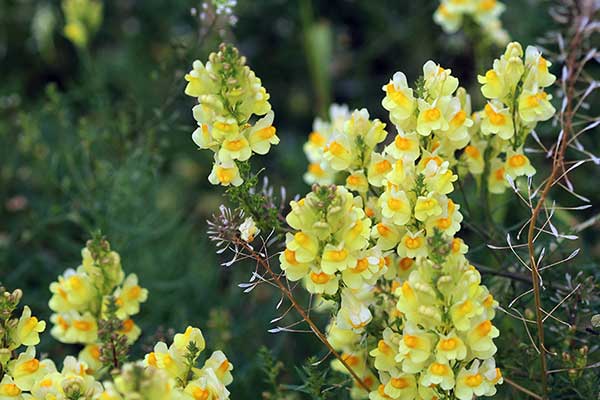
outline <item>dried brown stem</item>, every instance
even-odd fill
[[[543,400],[543,397],[529,390],[506,377],[503,378],[505,382],[519,391],[520,391],[534,398],[539,400]]]
[[[300,316],[309,326],[313,332],[317,337],[325,346],[332,355],[339,360],[348,371],[356,382],[366,391],[370,392],[369,388],[366,384],[346,361],[333,347],[329,342],[324,334],[312,320],[304,308],[298,303],[293,294],[282,281],[279,275],[274,272],[271,267],[268,260],[260,255],[247,243],[238,238],[234,239],[235,244],[249,253],[252,258],[258,262],[279,289],[286,297]]]
[[[533,210],[529,225],[527,242],[530,261],[532,282],[534,297],[541,371],[541,379],[544,399],[548,398],[547,366],[546,349],[544,343],[543,313],[541,303],[539,275],[534,242],[536,234],[536,225],[540,211],[544,208],[547,197],[559,173],[564,170],[564,157],[568,144],[569,137],[572,133],[572,126],[574,115],[575,87],[577,82],[578,58],[583,37],[582,26],[578,10],[573,10],[573,24],[575,31],[569,44],[565,65],[567,69],[566,82],[564,82],[566,103],[564,110],[561,114],[562,135],[554,150],[552,168],[551,172]]]

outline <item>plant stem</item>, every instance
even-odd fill
[[[575,86],[577,81],[578,57],[583,32],[581,27],[586,25],[580,23],[578,9],[573,9],[573,25],[576,29],[569,44],[565,63],[566,73],[566,83],[564,81],[566,106],[561,114],[561,126],[563,130],[562,135],[554,150],[552,168],[550,175],[547,179],[538,201],[533,209],[528,231],[528,249],[530,261],[532,282],[534,294],[536,321],[540,354],[541,377],[543,392],[543,400],[548,398],[547,366],[546,351],[544,343],[544,331],[538,268],[534,243],[537,220],[540,212],[545,205],[546,198],[554,184],[557,176],[564,164],[564,157],[568,144],[568,139],[572,131],[572,124],[574,115],[573,106],[575,95]]]
[[[333,347],[329,342],[324,334],[316,325],[308,315],[306,311],[297,301],[292,293],[281,280],[278,274],[274,273],[267,259],[261,256],[247,243],[238,238],[234,239],[235,244],[241,247],[249,253],[264,269],[269,275],[273,281],[290,302],[294,308],[305,322],[306,322],[317,337],[327,348],[332,355],[340,361],[359,385],[369,393],[370,389],[346,361]]]
[[[529,396],[539,400],[543,400],[543,397],[529,390],[506,377],[503,377],[504,381],[511,386],[520,391],[527,394]]]

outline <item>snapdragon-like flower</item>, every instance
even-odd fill
[[[308,169],[304,176],[305,182],[309,184],[316,184],[326,185],[334,183],[337,172],[330,167],[328,162],[324,158],[324,153],[331,138],[334,132],[342,132],[345,123],[350,117],[350,113],[348,107],[344,105],[331,104],[329,112],[330,121],[326,121],[318,117],[314,120],[313,129],[303,147],[304,152],[309,162]]]
[[[493,63],[493,67],[483,75],[478,77],[482,93],[488,100],[482,111],[475,113],[475,124],[471,130],[471,140],[462,156],[466,169],[473,175],[483,174],[487,162],[488,172],[487,183],[491,193],[503,193],[508,185],[507,176],[514,180],[521,176],[532,176],[536,173],[528,157],[524,154],[523,147],[529,135],[535,128],[538,122],[543,122],[553,117],[555,110],[550,101],[553,97],[544,90],[557,79],[549,71],[550,63],[544,58],[536,47],[528,46],[524,54],[521,45],[515,41],[508,44],[503,55]]]
[[[22,295],[20,289],[10,293],[0,286],[0,355],[0,369],[2,376],[0,383],[0,400],[47,400],[51,399],[108,400],[142,399],[151,400],[229,400],[229,392],[226,388],[233,380],[232,374],[233,366],[221,350],[214,351],[199,369],[199,358],[205,347],[205,340],[199,328],[189,327],[182,333],[176,334],[170,347],[161,341],[156,344],[153,352],[146,355],[145,360],[129,362],[119,366],[111,371],[112,381],[102,382],[101,377],[107,371],[99,361],[101,350],[99,344],[87,344],[78,357],[66,356],[60,370],[51,359],[40,359],[34,346],[40,342],[39,333],[44,331],[45,323],[32,316],[30,308],[25,305],[19,318],[17,308]],[[91,254],[84,255],[84,264],[91,275],[96,268],[110,282],[110,276],[123,276],[120,267],[115,262],[116,253],[111,252],[106,242],[95,242],[104,246],[100,264],[96,246],[87,245]],[[100,285],[105,284],[97,277],[94,283]],[[138,283],[132,281],[130,287]]]
[[[310,293],[334,294],[340,291],[338,308],[327,329],[328,339],[370,390],[369,399],[422,399],[445,398],[452,393],[484,395],[495,394],[494,385],[502,382],[493,360],[496,349],[493,340],[500,332],[491,324],[497,304],[487,289],[481,285],[481,276],[465,257],[467,246],[456,235],[463,219],[459,206],[450,197],[458,177],[453,168],[459,164],[455,153],[462,151],[472,156],[471,166],[483,170],[485,145],[471,139],[473,128],[481,126],[480,115],[472,116],[469,96],[449,70],[428,60],[414,89],[410,87],[404,74],[398,71],[383,89],[386,95],[381,105],[388,110],[398,133],[381,149],[386,133],[377,121],[369,122],[366,110],[355,111],[345,120],[343,129],[335,130],[315,147],[313,136],[305,146],[311,162],[318,161],[321,170],[333,170],[346,178],[344,186],[315,188],[305,199],[292,203],[287,222],[295,230],[287,236],[286,249],[280,256],[281,266],[290,280],[304,279]],[[351,392],[352,398],[365,399],[365,391],[356,386]],[[479,365],[494,366],[494,373],[488,368],[478,380]],[[515,158],[514,168],[525,170],[530,166]],[[360,246],[351,246],[347,233],[360,240]],[[338,360],[331,367],[344,371]],[[354,131],[358,119],[362,128]],[[467,381],[467,373],[476,377]],[[369,150],[368,158],[362,150]]]
[[[131,274],[126,277],[122,269],[119,254],[111,250],[108,242],[101,238],[96,238],[87,242],[86,247],[82,249],[82,264],[75,270],[69,269],[49,286],[53,295],[49,302],[49,307],[55,313],[50,317],[53,324],[51,333],[55,338],[64,343],[78,343],[91,346],[88,351],[96,347],[98,340],[99,321],[107,316],[107,308],[109,299],[114,299],[116,310],[116,317],[122,321],[123,333],[127,338],[129,343],[133,343],[139,337],[141,330],[133,321],[131,317],[139,312],[141,303],[145,302],[149,292],[140,286],[136,274]],[[89,351],[84,353],[97,367],[99,364],[99,353],[95,351]]]
[[[488,36],[492,42],[501,45],[508,43],[508,34],[503,28],[499,18],[505,9],[505,5],[499,1],[493,0],[441,0],[439,6],[434,14],[433,20],[442,27],[445,32],[450,33],[455,33],[465,24],[465,20],[469,19],[475,22],[482,32]]]
[[[232,374],[233,366],[222,351],[215,351],[204,363],[202,368],[195,367],[200,355],[205,348],[205,341],[200,329],[188,326],[184,332],[175,335],[173,343],[169,347],[163,342],[159,342],[154,346],[154,351],[146,355],[142,365],[152,373],[163,374],[166,378],[162,379],[177,383],[177,391],[183,392],[185,399],[207,399],[224,400],[229,398],[229,392],[226,388],[233,380]],[[130,383],[123,381],[121,386],[125,387]],[[130,389],[121,389],[125,394]]]
[[[211,149],[215,154],[215,162],[208,180],[213,184],[227,186],[239,186],[243,181],[240,175],[237,163],[247,161],[253,153],[263,155],[268,153],[271,146],[280,143],[273,122],[274,117],[269,100],[269,94],[251,69],[245,65],[246,61],[233,46],[222,44],[219,52],[210,54],[209,61],[205,64],[198,60],[194,61],[193,68],[185,77],[188,83],[185,89],[185,94],[197,98],[198,104],[193,109],[193,115],[199,126],[192,134],[193,141],[202,149]]]
[[[286,271],[288,279],[295,281],[303,279],[309,292],[332,294],[337,292],[341,280],[349,286],[358,287],[364,282],[374,282],[386,270],[381,255],[368,249],[369,245],[371,222],[363,210],[361,198],[353,196],[344,186],[321,186],[315,185],[312,192],[302,199],[291,203],[292,210],[285,219],[295,231],[286,235],[286,248],[280,255],[281,268]]]

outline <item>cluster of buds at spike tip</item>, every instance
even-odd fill
[[[514,181],[521,176],[533,176],[536,172],[523,150],[526,140],[538,123],[550,119],[556,112],[550,101],[553,97],[544,90],[555,82],[556,77],[549,72],[550,62],[545,59],[535,46],[527,46],[525,53],[519,43],[513,42],[508,44],[504,53],[483,76],[478,76],[483,96],[488,100],[483,110],[474,114],[475,123],[471,130],[471,139],[462,156],[465,169],[472,174],[478,176],[486,170],[490,172],[484,177],[491,193],[503,193],[509,185],[508,177]]]
[[[370,390],[369,394],[356,384],[351,393],[355,399],[428,399],[454,397],[463,400],[496,394],[495,385],[503,382],[493,357],[497,349],[492,340],[500,334],[492,323],[497,303],[482,283],[480,275],[465,257],[468,248],[457,235],[463,218],[459,206],[449,197],[459,176],[453,170],[461,164],[457,156],[470,141],[473,123],[469,96],[449,70],[428,61],[414,89],[409,87],[405,75],[398,71],[383,89],[386,95],[382,103],[398,133],[382,147],[387,135],[382,123],[368,120],[366,109],[349,113],[339,106],[334,107],[331,124],[317,120],[305,149],[311,163],[317,162],[322,171],[335,171],[332,179],[345,180],[343,185],[317,186],[303,199],[292,203],[287,222],[294,231],[287,236],[286,249],[280,255],[281,266],[290,280],[303,279],[308,292],[325,294],[323,300],[335,303],[337,311],[327,329],[327,339]],[[331,367],[344,373],[346,367],[337,359]]]
[[[52,326],[51,335],[63,343],[76,343],[86,345],[80,354],[80,359],[85,361],[89,369],[95,371],[101,368],[104,363],[100,357],[102,345],[99,335],[100,321],[116,319],[121,328],[114,335],[125,337],[129,345],[141,335],[141,329],[136,325],[131,317],[140,312],[140,304],[146,301],[148,294],[147,289],[140,287],[136,274],[131,274],[126,277],[122,269],[119,254],[111,249],[108,241],[99,235],[87,242],[86,247],[82,249],[82,264],[75,269],[68,269],[50,287],[52,295],[48,305],[54,313],[51,317]],[[108,327],[104,321],[104,331]]]
[[[185,94],[197,98],[198,103],[193,109],[193,115],[199,126],[192,134],[193,141],[202,149],[208,149],[214,151],[214,165],[208,180],[214,185],[239,186],[243,182],[237,163],[248,161],[253,153],[263,155],[268,153],[271,146],[280,143],[273,122],[274,117],[269,100],[269,95],[253,71],[247,66],[245,57],[241,56],[236,48],[230,45],[222,44],[218,52],[210,54],[209,61],[205,64],[198,60],[194,61],[193,68],[185,77],[188,83],[185,89]]]
[[[505,9],[505,5],[497,0],[441,0],[439,6],[434,14],[434,21],[443,28],[446,33],[455,33],[465,24],[467,20],[473,21],[486,36],[494,43],[501,45],[505,45],[509,40],[508,33],[502,28],[502,24],[499,18]]]

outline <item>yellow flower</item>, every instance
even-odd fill
[[[96,343],[92,343],[85,346],[80,352],[78,356],[78,360],[86,364],[89,370],[88,373],[93,374],[97,372],[103,365],[100,359],[101,352],[100,351],[100,345]]]
[[[397,367],[395,359],[398,352],[399,343],[402,338],[399,334],[394,332],[388,327],[383,330],[382,339],[379,340],[376,348],[370,351],[370,355],[375,358],[374,365],[378,371],[392,371]]]
[[[393,373],[389,380],[385,385],[384,392],[389,398],[396,399],[417,399],[417,384],[415,376],[411,374]]]
[[[327,329],[327,338],[331,345],[336,349],[347,348],[351,347],[360,340],[361,335],[355,332],[351,329],[342,329],[338,326],[337,321],[333,319]]]
[[[414,98],[412,89],[408,87],[406,77],[402,72],[396,72],[393,76],[389,83],[382,88],[387,93],[382,102],[382,106],[387,110],[390,111],[390,118],[394,124],[402,124],[403,121],[412,116],[416,103]]]
[[[280,139],[276,134],[276,128],[273,126],[274,114],[271,110],[266,116],[257,121],[255,125],[250,129],[249,138],[252,150],[256,153],[262,155],[266,154],[269,152],[271,145],[275,145],[279,143]]]
[[[347,286],[352,289],[358,289],[362,287],[366,284],[373,285],[378,277],[385,273],[385,268],[384,259],[380,256],[375,256],[376,248],[371,251],[372,255],[366,254],[362,254],[365,256],[357,259],[356,264],[352,267],[348,268],[342,272],[342,279]]]
[[[401,132],[395,137],[394,141],[385,148],[385,152],[398,160],[404,160],[408,162],[414,162],[419,157],[420,153],[419,139],[416,133],[407,133]]]
[[[308,273],[310,268],[308,263],[300,263],[296,258],[296,252],[286,248],[279,256],[281,270],[285,271],[287,279],[291,281],[297,281],[305,277]]]
[[[351,190],[356,191],[360,193],[364,193],[368,191],[368,187],[369,187],[367,179],[363,171],[359,169],[358,171],[354,171],[350,173],[350,174],[346,179],[346,187]]]
[[[469,136],[468,128],[473,127],[473,122],[469,117],[466,111],[462,109],[458,98],[453,98],[449,104],[449,113],[448,122],[449,126],[447,130],[443,132],[444,136],[452,141],[456,142],[468,140]]]
[[[486,391],[485,379],[479,370],[480,361],[475,359],[469,369],[462,368],[459,372],[456,379],[455,396],[460,400],[471,400],[475,394],[475,396],[482,396]]]
[[[71,310],[84,310],[95,294],[95,290],[89,276],[85,273],[81,272],[77,272],[72,269],[67,269],[63,276],[59,276],[58,281],[50,284],[50,291],[54,294],[49,302],[50,309],[57,312],[63,312]]]
[[[462,339],[458,336],[454,330],[446,335],[440,335],[436,347],[435,356],[436,354],[436,359],[444,361],[458,360],[462,360],[466,358],[467,353],[467,349]]]
[[[501,75],[494,69],[491,69],[486,72],[484,76],[478,75],[478,82],[483,85],[481,88],[482,93],[486,98],[491,99],[501,99],[505,97],[508,92],[508,87],[505,83]]]
[[[8,373],[13,379],[15,384],[22,390],[31,390],[35,381],[41,378],[46,374],[54,371],[54,365],[49,359],[42,362],[35,358],[35,349],[33,346],[29,346],[25,352],[19,354],[18,359],[8,362]]]
[[[504,167],[506,175],[507,175],[514,179],[520,176],[524,175],[529,177],[534,175],[536,171],[534,167],[531,164],[528,158],[520,151],[516,152],[508,151],[506,161]]]
[[[0,382],[0,400],[19,400],[23,399],[22,391],[13,380],[9,375],[4,375],[3,379]]]
[[[453,324],[458,331],[465,331],[470,329],[472,320],[483,313],[483,306],[478,302],[473,299],[465,298],[454,303],[450,309],[450,314]]]
[[[333,183],[335,179],[336,172],[329,167],[327,163],[322,164],[320,163],[309,163],[307,171],[303,176],[304,181],[309,184],[313,184],[328,185]]]
[[[206,368],[201,371],[201,376],[198,378],[188,383],[183,392],[191,397],[191,399],[197,400],[229,399],[229,393],[224,384],[220,381],[215,372],[212,368]]]
[[[490,174],[488,177],[488,188],[491,193],[499,194],[504,192],[508,186],[508,183],[505,177],[506,171],[504,164],[501,160],[495,158],[491,160]]]
[[[481,129],[482,133],[486,134],[486,135],[491,133],[496,134],[501,138],[505,140],[511,139],[515,133],[512,117],[508,108],[503,107],[502,103],[495,101],[491,101],[486,104],[482,120]]]
[[[185,80],[188,82],[185,89],[185,94],[189,96],[197,97],[214,92],[216,89],[214,81],[210,79],[209,74],[204,65],[200,60],[195,60],[192,65],[192,69],[189,73],[185,75]]]
[[[218,350],[218,351],[213,352],[211,356],[207,359],[204,365],[203,369],[210,368],[214,371],[216,376],[225,386],[229,385],[233,380],[231,372],[233,370],[233,366],[226,357],[222,351]]]
[[[322,271],[328,274],[333,274],[338,271],[343,271],[348,268],[354,266],[356,263],[356,257],[345,247],[343,242],[336,246],[328,244],[325,247],[322,254],[320,268],[321,266]]]
[[[398,243],[397,252],[400,257],[406,257],[413,258],[421,256],[426,257],[428,251],[426,241],[422,231],[419,231],[414,233],[407,231],[401,239],[399,245]]]
[[[124,281],[121,287],[114,292],[114,296],[116,299],[116,303],[118,307],[117,315],[120,319],[124,319],[132,315],[139,313],[140,303],[146,302],[148,295],[148,290],[139,286],[138,282],[138,278],[136,274],[130,274]]]
[[[379,187],[383,185],[383,182],[387,174],[392,171],[394,161],[391,157],[380,154],[375,152],[372,156],[369,164],[367,173],[368,177],[368,182],[375,187]]]
[[[395,361],[402,362],[402,371],[409,373],[414,373],[421,372],[422,368],[426,365],[431,354],[432,346],[431,335],[420,329],[409,321],[407,321],[404,328],[402,339],[399,345],[399,351]]]
[[[441,26],[446,33],[452,33],[457,32],[460,27],[462,23],[462,14],[458,12],[455,12],[444,3],[442,2],[436,10],[434,14],[434,20],[437,24]]]
[[[440,101],[445,102],[449,101],[448,96],[455,92],[458,87],[458,78],[451,76],[451,70],[443,68],[431,60],[428,60],[423,67],[423,74],[425,82],[425,88],[429,96],[434,98],[438,98]],[[442,103],[441,105],[442,108],[446,106]]]
[[[250,145],[248,141],[243,135],[238,133],[239,134],[229,135],[223,142],[218,153],[218,157],[220,161],[225,162],[229,162],[233,160],[245,161],[249,159],[252,153]]]
[[[168,348],[164,342],[158,342],[154,347],[154,351],[150,353],[146,356],[145,362],[149,365],[156,368],[164,370],[172,378],[181,377],[185,370],[185,365],[184,360],[178,352]]]
[[[416,219],[420,221],[425,221],[430,217],[434,217],[438,216],[442,214],[442,209],[436,197],[434,192],[430,192],[427,196],[419,196],[416,201],[414,209],[414,214]]]
[[[497,328],[493,326],[490,320],[485,320],[481,321],[474,321],[471,328],[468,332],[466,342],[474,356],[483,359],[491,357],[496,353],[497,349],[492,339],[499,336],[499,332]]]
[[[555,82],[556,78],[554,75],[549,72],[549,68],[552,64],[543,57],[538,49],[534,46],[527,46],[525,54],[525,63],[530,69],[525,86],[530,87],[534,83],[542,87],[547,87],[551,85]]]
[[[454,386],[454,373],[452,369],[447,362],[434,361],[429,365],[425,371],[421,374],[420,383],[425,386],[437,385],[446,391],[451,390]]]
[[[336,293],[338,289],[339,283],[339,277],[336,275],[331,275],[324,272],[314,271],[313,269],[305,279],[305,284],[307,289],[310,293],[317,294],[322,294],[322,293],[331,295]]]
[[[519,115],[524,122],[531,122],[546,121],[552,117],[556,111],[550,102],[553,97],[542,90],[523,90],[518,100]]]
[[[408,197],[404,191],[392,187],[383,193],[379,200],[379,204],[383,217],[393,222],[395,225],[402,226],[408,223],[412,214],[412,208]]]
[[[333,169],[339,171],[347,169],[351,164],[353,157],[351,149],[351,145],[347,136],[340,134],[334,134],[324,151],[324,159],[327,160]]]
[[[209,176],[209,181],[213,184],[217,185],[218,184],[225,186],[233,185],[234,186],[240,186],[243,181],[239,173],[237,165],[232,161],[223,162],[215,158],[215,163]]]
[[[40,341],[39,334],[45,330],[46,324],[44,321],[39,321],[36,317],[31,315],[31,311],[28,306],[24,306],[22,314],[18,321],[16,328],[10,333],[12,341],[11,349],[19,347],[20,345],[29,346],[36,346]]]
[[[340,309],[336,317],[337,322],[340,328],[352,330],[357,333],[364,332],[365,327],[372,321],[372,315],[368,308],[368,304],[366,304],[356,297],[348,290],[342,290],[342,300]]]
[[[372,227],[372,235],[377,241],[377,246],[382,250],[388,250],[396,246],[400,238],[400,233],[397,227],[390,221],[383,220]]]
[[[288,233],[286,236],[287,248],[295,253],[295,259],[302,263],[307,263],[313,261],[317,256],[319,249],[319,244],[317,239],[313,235],[300,231],[292,235]]]
[[[420,135],[427,136],[433,131],[444,131],[448,129],[449,125],[444,114],[444,111],[449,101],[449,98],[444,97],[435,99],[432,103],[428,103],[422,99],[418,99],[418,104],[419,114],[417,120],[417,131]]]
[[[483,362],[481,366],[479,371],[483,376],[485,380],[485,385],[487,389],[484,395],[487,396],[494,396],[497,391],[495,385],[503,383],[503,377],[500,369],[496,367],[495,361],[492,357]]]
[[[473,142],[465,147],[462,157],[466,162],[468,170],[471,174],[476,175],[482,174],[484,170],[484,166],[483,153],[485,151],[486,143],[485,141],[480,141],[478,142]]]
[[[345,229],[342,229],[335,234],[335,238],[339,241],[344,243],[345,248],[352,252],[363,249],[369,244],[370,231],[371,225],[371,220],[367,218],[364,212],[361,208],[355,207],[350,210],[345,217],[346,218],[345,225]]]
[[[193,342],[200,352],[204,350],[205,346],[205,341],[202,333],[200,329],[188,325],[184,333],[179,333],[175,335],[173,340],[172,349],[178,353],[179,355],[184,356],[187,352],[187,348],[190,343]]]

